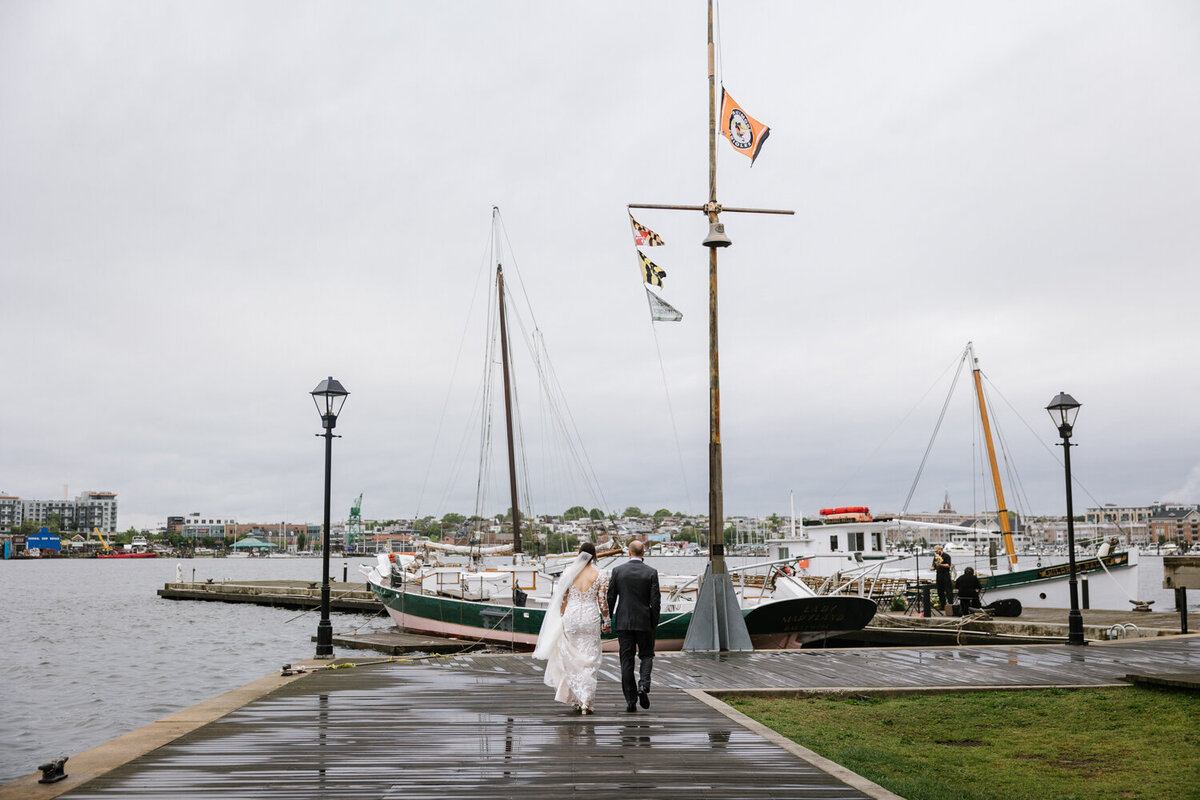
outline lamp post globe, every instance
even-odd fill
[[[1083,621],[1079,607],[1076,571],[1072,486],[1070,458],[1071,438],[1076,417],[1081,404],[1070,395],[1061,391],[1050,403],[1046,409],[1059,432],[1064,450],[1064,461],[1066,492],[1069,574],[1069,585],[1070,609],[1068,619],[1068,645],[1085,645]]]
[[[330,588],[329,581],[331,486],[331,461],[333,430],[348,393],[340,383],[331,376],[324,380],[310,393],[321,417],[324,433],[316,435],[325,437],[324,504],[322,558],[321,616],[318,626],[315,657],[321,659],[333,657],[332,628],[330,617]]]

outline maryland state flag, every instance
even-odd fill
[[[633,231],[635,246],[661,246],[665,244],[658,234],[640,224],[630,214],[630,219]]]
[[[652,262],[639,250],[638,254],[645,283],[662,288],[663,284],[662,279],[666,276],[666,272]]]
[[[769,134],[769,128],[746,114],[734,100],[725,91],[722,86],[721,122],[721,133],[737,151],[750,158],[752,165]]]

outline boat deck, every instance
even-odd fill
[[[344,669],[322,669],[296,677],[270,677],[70,759],[63,783],[41,786],[31,776],[0,788],[0,798],[130,798],[243,797],[270,798],[352,797],[470,799],[481,797],[548,798],[577,793],[594,797],[731,798],[890,798],[894,795],[742,718],[701,690],[754,692],[907,691],[1123,684],[1131,674],[1200,678],[1200,635],[1070,647],[1063,645],[819,650],[714,654],[668,653],[656,657],[651,710],[625,713],[615,656],[604,656],[595,716],[581,716],[552,701],[539,664],[525,654],[473,655],[423,659],[383,659]]]

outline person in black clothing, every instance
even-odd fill
[[[650,708],[649,696],[656,632],[660,614],[661,599],[657,571],[642,562],[645,547],[641,541],[633,540],[629,546],[629,561],[613,570],[607,592],[607,599],[613,620],[612,628],[617,631],[623,691],[628,712],[635,712],[638,704],[643,708]],[[635,650],[639,661],[639,670],[635,677],[634,664]]]
[[[948,553],[944,553],[941,545],[936,545],[934,549],[934,558],[931,568],[935,573],[939,605],[944,612],[953,599],[953,582],[951,576],[951,559]]]
[[[971,608],[981,608],[980,593],[982,586],[972,567],[967,567],[962,575],[957,578],[955,585],[960,606],[960,616],[966,616]]]

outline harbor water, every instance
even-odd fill
[[[155,591],[175,579],[180,564],[186,580],[321,580],[322,561],[318,558],[183,559],[159,558],[138,560],[59,559],[0,561],[0,595],[4,600],[2,653],[3,712],[0,716],[0,785],[32,771],[54,756],[73,755],[278,670],[281,665],[312,657],[319,611],[301,615],[297,610],[215,602],[172,601],[159,598]],[[334,633],[388,629],[393,625],[385,615],[332,614]],[[334,594],[338,593],[345,563],[351,583],[357,580],[356,559],[333,558],[330,563]],[[335,651],[335,655],[364,659],[363,651]]]

